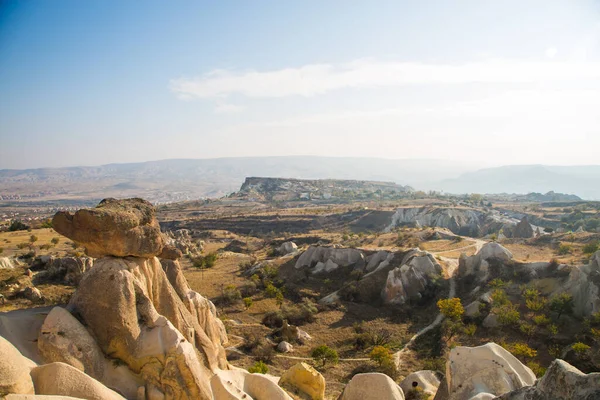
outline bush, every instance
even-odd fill
[[[279,328],[283,326],[283,323],[284,317],[281,311],[270,311],[265,314],[262,320],[262,324],[270,328]]]
[[[546,368],[542,367],[539,363],[534,361],[531,361],[526,364],[538,378],[542,377],[545,373],[546,372]]]
[[[233,304],[240,300],[242,298],[241,293],[237,288],[235,285],[227,285],[222,291],[221,302],[225,304]]]
[[[591,347],[581,342],[578,342],[574,344],[573,343],[572,348],[578,356],[584,354],[587,350],[591,349],[589,348]]]
[[[257,361],[254,365],[249,368],[248,367],[248,372],[253,373],[267,374],[269,372],[269,368],[268,367],[265,363],[261,361]]]
[[[557,253],[559,255],[565,255],[570,254],[572,249],[570,245],[565,244],[561,243],[558,248]]]
[[[464,327],[464,333],[470,336],[472,336],[476,333],[477,327],[475,324],[469,324]]]
[[[550,324],[550,318],[549,318],[545,315],[536,315],[532,318],[534,323],[534,324],[540,326],[545,326]]]
[[[372,361],[377,362],[380,367],[381,367],[384,362],[392,362],[392,355],[389,349],[385,347],[381,346],[375,346],[372,351],[371,351],[369,356]]]
[[[56,245],[60,242],[60,238],[58,237],[54,237],[51,239],[51,243],[54,245]]]
[[[243,300],[244,307],[245,307],[247,311],[253,304],[253,302],[252,298],[248,297],[245,297],[241,300]]]
[[[520,314],[515,305],[509,304],[510,305],[505,305],[498,308],[494,310],[494,314],[498,315],[498,322],[502,325],[514,325],[518,323],[520,319]]]
[[[272,284],[270,283],[268,283],[265,288],[265,295],[270,298],[276,298],[279,293],[281,293],[279,289]]]
[[[243,351],[250,352],[254,351],[257,348],[263,344],[262,340],[257,336],[251,333],[246,333],[243,334],[244,343],[240,346]]]
[[[430,398],[429,394],[425,393],[422,388],[418,387],[414,387],[409,390],[405,394],[405,400],[427,400]]]
[[[461,303],[460,298],[454,298],[448,299],[441,299],[436,303],[440,311],[445,317],[456,321],[461,319],[464,313],[464,309]]]
[[[514,355],[517,357],[530,358],[536,357],[537,353],[538,352],[527,345],[527,344],[519,342],[509,346],[508,350]]]
[[[211,268],[215,265],[217,258],[217,254],[215,253],[210,253],[204,257],[204,267],[207,268]]]
[[[495,289],[492,293],[491,295],[492,301],[493,306],[498,307],[511,304],[510,303],[510,302],[507,295],[505,291],[501,289]]]
[[[573,298],[570,294],[566,293],[562,293],[551,298],[549,305],[550,310],[557,313],[557,319],[560,319],[561,315],[566,314],[572,314],[574,305]]]
[[[504,287],[509,283],[504,281],[500,278],[495,278],[488,283],[490,287],[497,289],[503,288]]]
[[[598,251],[600,247],[599,242],[593,242],[586,244],[583,248],[583,253],[586,254],[592,254]]]
[[[311,356],[316,363],[321,363],[321,367],[325,367],[326,363],[328,362],[335,365],[339,362],[339,357],[337,351],[328,347],[327,345],[322,345],[317,347],[312,351]]]
[[[30,227],[19,220],[13,220],[10,225],[8,229],[8,231],[15,231],[26,230],[30,229]]]
[[[275,355],[274,349],[271,345],[267,344],[262,344],[255,348],[252,352],[253,357],[257,361],[261,361],[266,363],[270,363],[273,359]]]

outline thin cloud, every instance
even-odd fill
[[[415,85],[486,83],[535,83],[569,81],[583,81],[600,79],[600,62],[566,62],[550,60],[544,61],[494,60],[457,65],[396,62],[382,62],[367,60],[361,60],[341,65],[325,64],[315,64],[266,72],[252,71],[239,72],[224,70],[214,70],[197,78],[185,79],[175,79],[170,82],[170,90],[181,98],[224,98],[232,94],[238,94],[251,98],[278,98],[292,96],[311,97],[346,88],[367,88]]]
[[[246,109],[245,108],[244,106],[227,103],[219,103],[214,107],[214,112],[218,114],[228,114],[237,113],[242,111]]]

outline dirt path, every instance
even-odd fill
[[[395,364],[399,368],[402,362],[403,356],[407,353],[418,338],[420,336],[430,331],[440,325],[444,321],[444,317],[441,313],[436,316],[433,322],[416,333],[405,345],[402,349],[393,355]],[[456,291],[455,273],[458,268],[458,259],[457,259],[440,256],[438,257],[448,265],[447,272],[449,277],[449,289],[448,298],[452,298],[455,297]],[[486,242],[475,238],[475,243],[471,245],[462,248],[445,251],[435,252],[430,252],[433,254],[439,254],[452,251],[459,251],[468,248],[475,247],[477,253]]]

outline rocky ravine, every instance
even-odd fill
[[[283,387],[314,399],[323,399],[326,383],[318,371],[306,364],[297,365],[285,373],[280,387],[278,378],[267,375],[252,374],[229,365],[225,357],[226,332],[211,302],[189,288],[177,260],[181,253],[167,245],[158,228],[152,205],[140,199],[102,201],[95,209],[81,210],[74,214],[60,213],[54,217],[55,230],[84,245],[90,254],[98,258],[82,276],[77,290],[67,308],[55,307],[41,321],[39,312],[21,313],[18,318],[2,317],[4,332],[15,332],[28,325],[28,333],[37,332],[37,344],[22,335],[0,337],[0,395],[10,399],[159,399],[227,399],[288,400],[293,399]],[[562,361],[555,361],[545,377],[536,382],[532,372],[504,349],[492,343],[475,348],[457,347],[450,353],[446,377],[440,381],[431,371],[420,371],[410,375],[399,385],[385,375],[375,373],[354,375],[340,396],[343,400],[400,399],[416,385],[437,399],[486,399],[501,395],[508,399],[592,399],[600,397],[600,374],[583,374]],[[427,254],[415,253],[400,263],[407,269],[435,265]],[[316,249],[312,257],[320,259],[334,255]],[[336,261],[354,261],[355,254],[345,254]],[[22,355],[27,354],[37,363]]]

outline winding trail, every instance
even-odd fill
[[[418,338],[422,335],[430,331],[438,326],[443,322],[444,318],[443,314],[439,313],[432,323],[418,331],[404,346],[404,347],[393,355],[394,362],[399,369],[402,363],[403,355],[407,353]],[[456,287],[455,274],[459,264],[457,259],[440,256],[438,257],[447,264],[447,272],[449,276],[449,288],[448,299],[455,297],[456,293]],[[430,252],[437,255],[448,252],[454,252],[473,247],[475,247],[476,254],[487,242],[479,239],[474,239],[476,243],[460,248],[436,252]],[[470,237],[469,240],[473,240]]]

